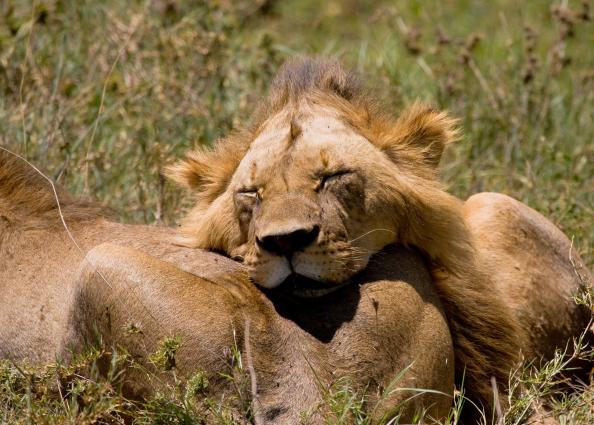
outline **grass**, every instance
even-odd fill
[[[132,1],[50,0],[27,1],[8,0],[0,3],[0,144],[27,157],[72,192],[92,196],[112,207],[123,222],[175,224],[185,206],[181,192],[161,177],[160,169],[193,146],[212,142],[249,117],[277,67],[286,58],[300,53],[334,55],[362,73],[394,113],[417,97],[447,110],[459,119],[465,136],[443,159],[443,177],[452,192],[463,198],[480,191],[498,191],[514,196],[547,216],[573,240],[574,246],[590,268],[594,265],[594,121],[592,117],[594,101],[594,7],[591,1],[419,1],[290,0],[279,2],[260,0],[185,2],[173,0]],[[191,423],[215,417],[223,423],[234,420],[219,401],[196,400],[196,391],[181,382],[142,405],[125,399],[118,392],[117,383],[93,374],[96,359],[91,355],[78,366],[86,373],[74,373],[72,367],[56,365],[48,372],[5,364],[1,367],[0,421],[27,423],[48,416],[47,422],[114,422],[129,416],[139,423],[170,423],[174,416],[179,423]],[[514,376],[515,393],[507,423],[521,423],[542,397],[558,391],[548,385],[559,377],[558,362],[535,371],[528,368]],[[593,423],[594,390],[590,385],[578,392],[547,397],[549,407],[566,423]],[[369,420],[361,394],[354,394],[346,384],[329,391],[328,405],[336,416],[363,423]],[[175,339],[157,356],[171,366]],[[56,375],[71,383],[67,391],[55,382]],[[116,368],[128,361],[124,353],[113,361]]]
[[[198,371],[183,383],[170,365],[160,363],[164,355],[168,361],[175,357],[171,339],[165,339],[155,355],[155,372],[138,363],[124,351],[113,349],[108,350],[100,345],[79,356],[70,365],[56,364],[43,368],[12,364],[6,361],[0,361],[0,423],[88,424],[121,423],[150,424],[215,424],[220,425],[235,424],[240,419],[252,417],[248,406],[244,411],[245,402],[234,395],[218,400],[207,397],[208,380],[203,372]],[[141,401],[127,399],[122,392],[122,375],[129,369],[141,370],[146,378],[158,389],[151,397]],[[168,378],[169,383],[163,386],[162,381]],[[232,365],[233,369],[241,371],[237,365]]]

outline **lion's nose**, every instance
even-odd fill
[[[318,225],[313,225],[312,227],[295,229],[287,232],[283,232],[266,235],[257,238],[257,242],[260,247],[272,253],[289,257],[295,252],[305,249],[309,245],[316,240],[320,230]]]

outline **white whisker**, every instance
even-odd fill
[[[348,241],[348,243],[352,243],[374,232],[379,231],[383,231],[396,235],[396,232],[393,231],[389,229],[385,229],[377,228],[378,229],[373,229],[353,239]]]

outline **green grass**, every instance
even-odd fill
[[[594,30],[592,2],[432,0],[394,1],[314,0],[185,2],[173,0],[133,1],[50,0],[28,1],[8,0],[0,3],[0,144],[27,157],[72,192],[93,197],[112,207],[123,222],[174,224],[185,207],[181,192],[161,177],[159,170],[193,146],[211,143],[248,118],[281,61],[300,53],[338,56],[362,74],[394,113],[415,99],[423,99],[458,116],[465,136],[443,159],[443,177],[452,192],[463,198],[480,191],[499,191],[513,196],[546,215],[569,236],[589,267],[594,266]],[[197,422],[204,412],[225,411],[215,401],[188,405],[184,383],[140,406],[118,396],[117,385],[98,378],[65,395],[47,385],[40,396],[30,381],[46,382],[44,372],[21,373],[12,365],[4,365],[1,374],[0,413],[0,419],[26,423],[33,412],[58,411],[55,422],[82,415],[87,402],[112,419],[122,410],[142,423],[155,419],[143,411],[187,415]],[[573,395],[558,397],[551,407],[570,423],[592,423],[594,391],[591,386]],[[330,392],[330,410],[347,409],[349,417],[367,421],[360,395],[351,393],[347,385]],[[534,400],[546,392],[538,385],[556,380],[545,372],[533,379],[515,380],[528,399],[518,395],[514,406],[534,407]],[[84,366],[93,369],[91,359]]]

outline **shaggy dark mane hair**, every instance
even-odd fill
[[[280,109],[290,102],[298,102],[300,98],[315,92],[331,93],[351,102],[363,102],[365,99],[363,95],[363,86],[359,78],[352,72],[345,70],[337,60],[325,59],[315,59],[300,57],[285,62],[280,69],[272,82],[265,110],[267,114]]]

